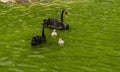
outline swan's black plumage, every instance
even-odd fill
[[[32,38],[31,45],[34,46],[35,46],[42,43],[46,41],[46,37],[44,33],[44,26],[42,26],[42,36],[36,36]]]
[[[54,29],[64,30],[69,29],[69,25],[64,22],[63,17],[64,14],[67,14],[67,11],[66,10],[62,10],[61,16],[60,20],[59,20],[55,18],[50,18],[43,20],[43,24],[44,26],[49,28]]]

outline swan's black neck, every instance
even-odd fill
[[[65,11],[66,10],[62,10],[61,16],[61,20],[63,23],[63,15]]]
[[[44,30],[44,25],[42,25],[42,37],[46,38],[45,37]]]

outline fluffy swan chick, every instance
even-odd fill
[[[59,38],[58,44],[60,45],[64,45],[64,40],[61,39],[63,38]]]
[[[57,35],[56,29],[55,28],[51,34],[52,37],[56,37]]]

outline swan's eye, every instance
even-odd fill
[[[66,10],[65,15],[67,18],[68,16],[68,12]]]
[[[66,10],[65,15],[68,15],[68,12]]]

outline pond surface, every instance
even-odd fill
[[[99,1],[93,0],[81,0],[83,1],[55,2],[46,4],[38,3],[34,3],[30,5],[22,5],[6,4],[0,3],[0,71],[3,72],[119,72],[120,70],[120,20],[119,22],[120,17],[119,12],[120,14],[119,5],[119,0],[114,1],[110,0],[102,0],[104,1],[98,0]],[[64,31],[57,30],[58,36],[55,38],[51,37],[51,35],[52,29],[45,28],[45,33],[47,37],[47,42],[37,46],[31,46],[31,40],[33,36],[41,35],[41,24],[43,20],[49,18],[53,17],[59,19],[61,12],[62,9],[67,9],[69,12],[69,17],[66,18],[64,17],[66,23],[70,24],[70,29],[68,30],[62,30]],[[65,46],[61,46],[58,44],[58,40],[61,36],[65,42]]]

